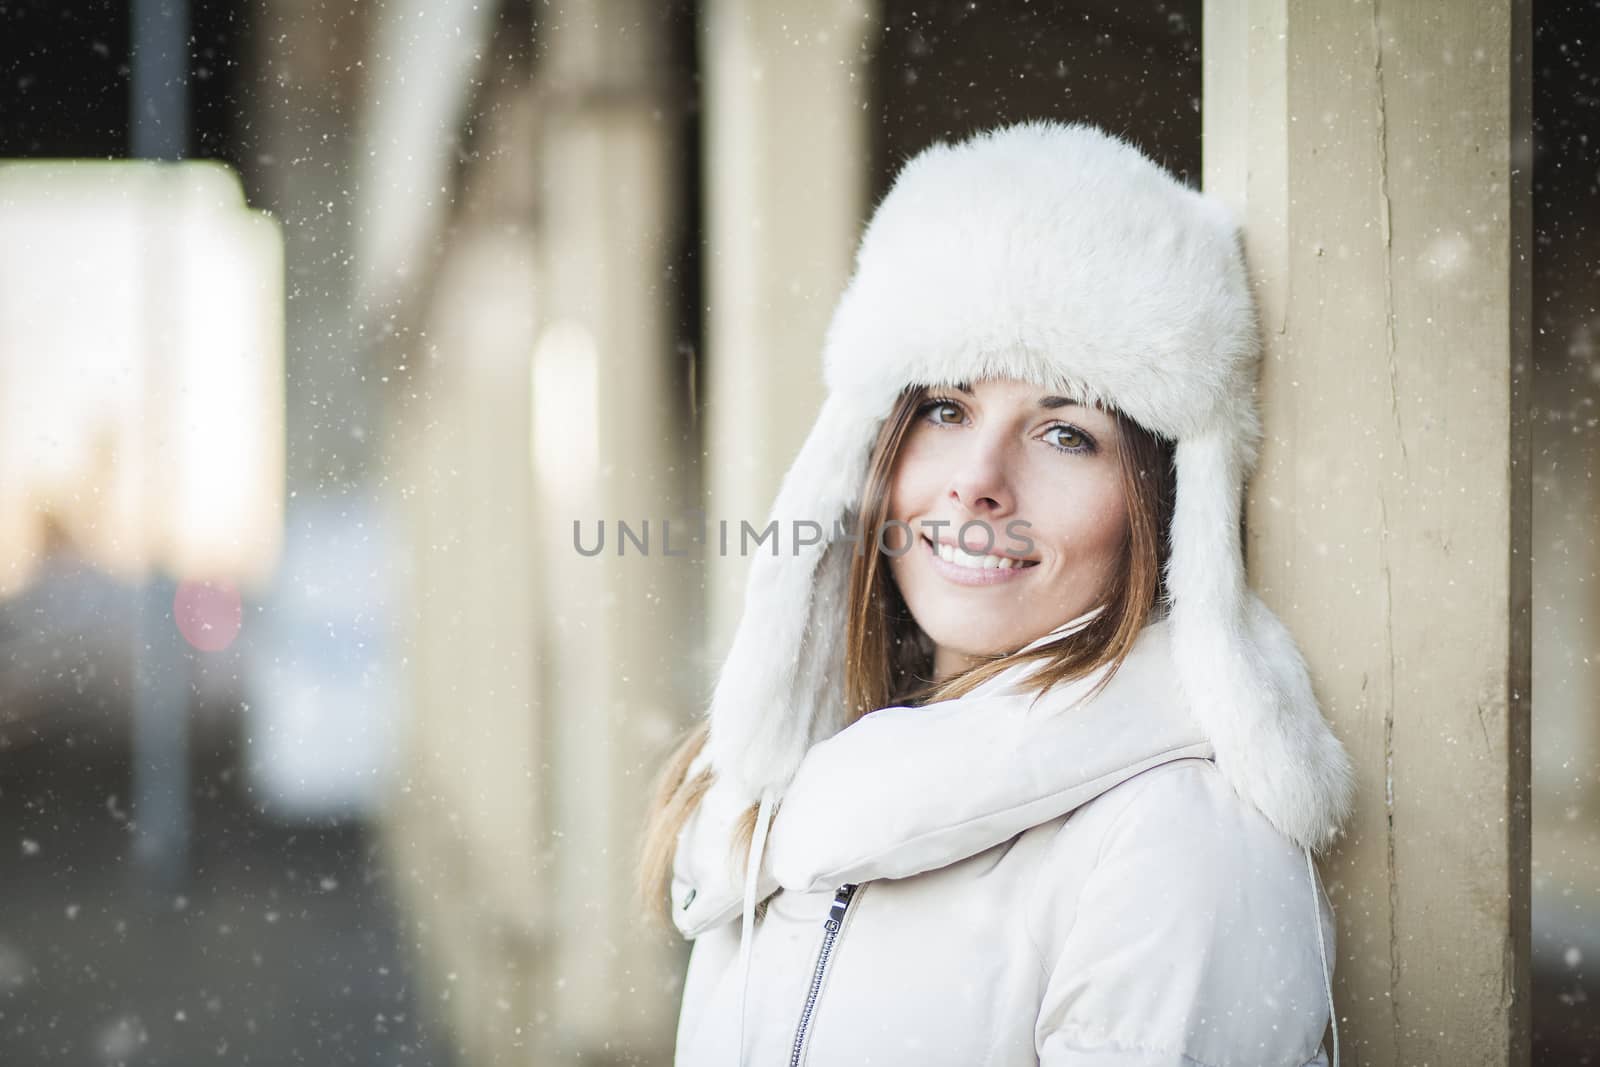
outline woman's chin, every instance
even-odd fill
[[[943,609],[927,613],[931,618],[918,617],[919,624],[936,646],[970,657],[977,658],[995,655],[1025,643],[1021,641],[1011,644],[1011,637],[1017,630],[1015,618],[1002,616],[991,618],[980,612]]]

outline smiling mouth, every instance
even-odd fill
[[[1016,571],[1026,569],[1037,565],[1039,560],[1019,560],[1011,557],[989,554],[976,555],[967,552],[947,542],[932,542],[925,533],[920,539],[927,545],[929,551],[947,563],[975,571],[995,570],[1008,571]]]

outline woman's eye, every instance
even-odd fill
[[[931,417],[931,421],[944,425],[959,424],[962,417],[961,407],[952,401],[935,399],[924,404],[921,410],[925,417]]]
[[[1068,425],[1057,425],[1046,431],[1046,438],[1055,447],[1068,452],[1094,452],[1094,442],[1083,431]]]

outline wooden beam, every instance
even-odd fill
[[[1347,837],[1322,866],[1339,922],[1335,993],[1343,1050],[1364,1064],[1527,1063],[1529,1055],[1529,588],[1529,447],[1526,382],[1529,371],[1530,5],[1524,0],[1490,0],[1467,9],[1438,0],[1413,4],[1213,1],[1205,5],[1204,185],[1239,209],[1262,312],[1266,348],[1260,386],[1266,437],[1247,503],[1251,580],[1301,640],[1329,717],[1359,765],[1362,793]]]

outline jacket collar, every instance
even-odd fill
[[[1077,808],[1127,779],[1163,762],[1214,753],[1197,722],[1191,717],[1173,676],[1168,620],[1147,624],[1118,673],[1094,700],[1079,704],[1101,674],[1058,685],[1042,697],[1017,685],[1037,664],[1020,664],[960,698],[921,706],[880,708],[809,749],[782,797],[766,840],[755,896],[762,900],[778,888],[805,893],[880,878],[899,878],[949,865]],[[742,874],[728,848],[737,806],[713,784],[680,841],[674,880],[674,916],[681,933],[690,938],[740,911]],[[1092,616],[1082,616],[1025,646],[1029,650],[1081,625]]]

